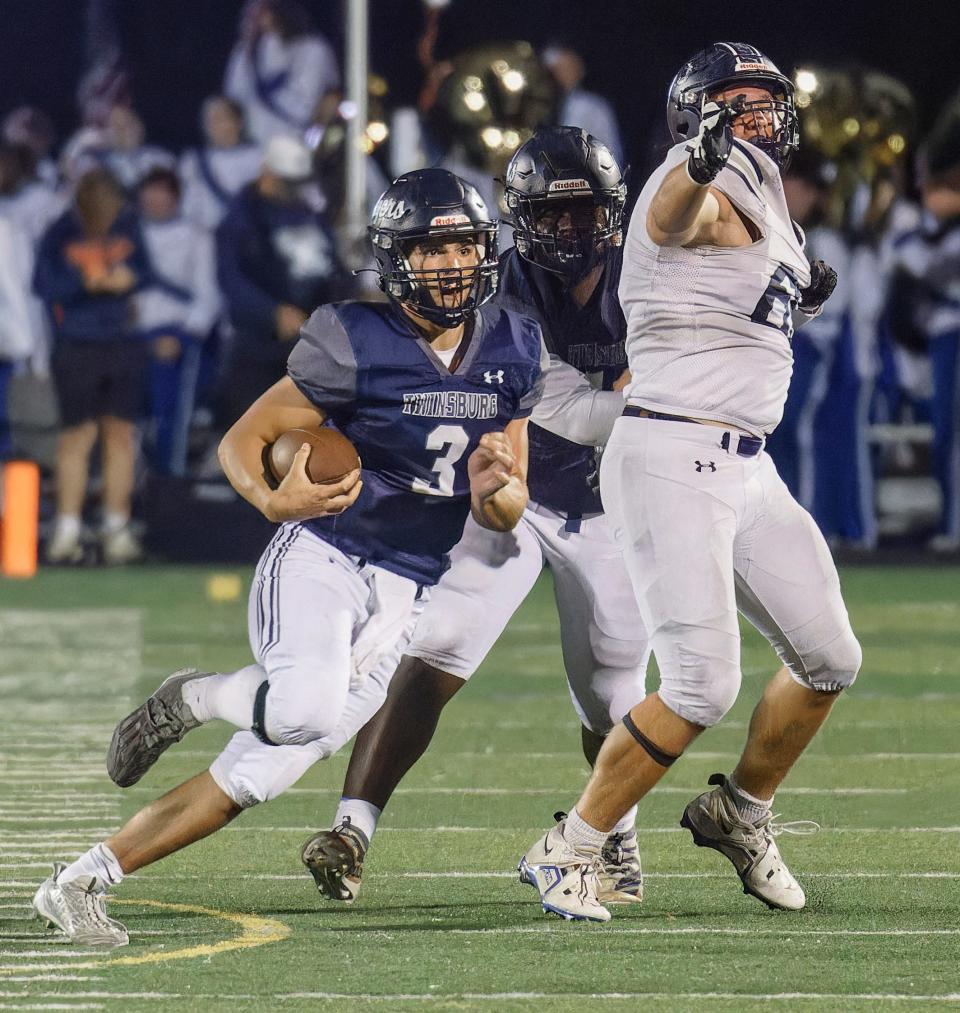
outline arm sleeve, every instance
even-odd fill
[[[287,365],[288,374],[298,388],[313,404],[322,409],[346,408],[356,402],[357,364],[355,354],[347,332],[335,311],[330,306],[322,306],[316,310],[302,328],[299,340],[290,354]]]
[[[0,218],[0,360],[15,360],[27,357],[35,349],[26,292],[19,268],[26,258],[28,264],[30,254],[29,243],[25,236],[5,221]]]
[[[594,389],[584,374],[555,355],[551,355],[543,374],[543,394],[531,417],[531,421],[549,432],[575,443],[587,446],[600,446],[606,443],[615,421],[623,411],[624,400],[622,392]]]
[[[213,325],[220,310],[220,295],[216,281],[215,258],[212,238],[207,231],[198,227],[195,231],[194,236],[192,289],[193,297],[184,325],[188,332],[200,338],[206,337]]]
[[[54,225],[44,236],[39,246],[33,278],[33,291],[47,304],[60,303],[68,305],[87,297],[79,270],[67,262],[60,247],[60,232]]]

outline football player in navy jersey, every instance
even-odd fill
[[[516,528],[500,533],[468,520],[462,539],[417,626],[383,707],[358,735],[332,830],[315,834],[303,848],[303,857],[323,896],[351,902],[360,888],[363,859],[381,812],[397,784],[428,746],[443,707],[474,673],[547,564],[552,569],[565,667],[571,696],[581,722],[583,751],[591,765],[611,727],[643,698],[648,645],[622,555],[613,542],[596,487],[596,447],[603,444],[624,404],[618,389],[626,382],[625,322],[617,297],[625,188],[619,168],[607,146],[577,127],[542,128],[518,150],[507,169],[505,196],[513,215],[516,247],[502,255],[497,302],[539,321],[550,356],[543,398],[534,411],[530,428],[529,504]],[[612,830],[603,849],[602,890],[606,902],[639,902],[643,887],[633,808]]]
[[[116,727],[108,755],[108,772],[119,786],[134,785],[170,745],[204,722],[220,718],[240,728],[210,768],[146,807],[122,829],[69,866],[58,864],[34,897],[36,911],[78,943],[122,945],[129,940],[125,928],[105,913],[105,890],[128,874],[219,829],[246,808],[276,796],[296,781],[310,765],[340,749],[379,707],[413,627],[470,514],[481,527],[505,532],[518,522],[526,505],[527,418],[540,393],[542,332],[535,321],[487,303],[497,284],[496,228],[475,188],[443,169],[425,169],[402,176],[385,192],[374,211],[369,229],[386,304],[342,303],[315,310],[290,357],[287,376],[262,395],[227,433],[219,451],[224,470],[236,490],[280,528],[261,559],[249,596],[249,632],[255,663],[229,675],[179,671]],[[273,490],[263,477],[263,453],[284,431],[331,421],[356,445],[364,466],[337,483],[313,484],[306,474],[309,445],[301,446],[285,479]]]

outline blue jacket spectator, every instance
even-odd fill
[[[218,281],[234,331],[234,344],[227,385],[229,401],[226,412],[234,417],[284,374],[287,357],[308,315],[320,304],[341,299],[351,293],[349,278],[339,260],[332,234],[324,218],[305,199],[302,192],[311,179],[311,156],[304,144],[294,138],[277,136],[267,146],[262,170],[256,181],[241,191],[217,231]]]
[[[65,213],[50,226],[40,243],[34,275],[34,290],[46,304],[53,323],[55,342],[101,341],[119,339],[131,334],[135,320],[131,293],[148,282],[151,270],[141,230],[135,214],[128,209],[122,210],[104,234],[91,236],[72,209]],[[128,287],[114,286],[111,280],[120,270],[132,272],[134,279]]]

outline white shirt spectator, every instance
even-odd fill
[[[616,114],[608,101],[599,95],[577,87],[567,94],[562,104],[559,117],[559,124],[580,127],[604,143],[615,157],[619,165],[623,165],[624,154],[621,136]]]
[[[302,135],[310,124],[317,104],[324,94],[339,87],[340,79],[336,56],[329,42],[318,34],[301,36],[285,42],[276,31],[265,31],[258,36],[251,46],[244,41],[235,47],[228,63],[224,81],[224,92],[243,108],[248,131],[252,139],[261,145],[280,132]]]
[[[164,221],[140,220],[152,267],[160,282],[136,295],[139,327],[144,331],[169,327],[173,330],[182,331],[198,339],[205,339],[220,311],[221,303],[216,281],[215,253],[212,236],[209,232],[193,223],[178,217]]]
[[[254,145],[242,144],[228,148],[206,147],[185,152],[180,162],[180,176],[183,187],[182,211],[184,218],[212,231],[219,225],[234,195],[258,175],[262,159],[261,151]]]
[[[16,362],[27,359],[36,352],[36,335],[28,301],[34,257],[31,244],[25,233],[6,217],[0,217],[0,359]]]
[[[59,194],[39,180],[30,180],[20,187],[14,194],[0,197],[0,213],[18,226],[26,234],[35,250],[48,226],[65,211],[68,202],[63,194]]]

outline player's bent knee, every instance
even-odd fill
[[[827,693],[837,693],[851,686],[857,678],[862,662],[862,649],[852,630],[848,628],[826,646],[802,658],[802,670],[798,672],[791,667],[791,673],[797,681],[818,692]]]
[[[331,736],[338,726],[342,715],[343,706],[331,700],[304,699],[300,696],[276,691],[271,687],[264,700],[262,722],[265,740],[274,745],[302,745]]]
[[[678,716],[692,723],[705,728],[717,725],[733,706],[738,696],[741,682],[741,673],[738,665],[720,662],[715,658],[700,658],[698,664],[692,667],[684,666],[682,679],[672,679],[663,673],[658,694],[663,703]]]

